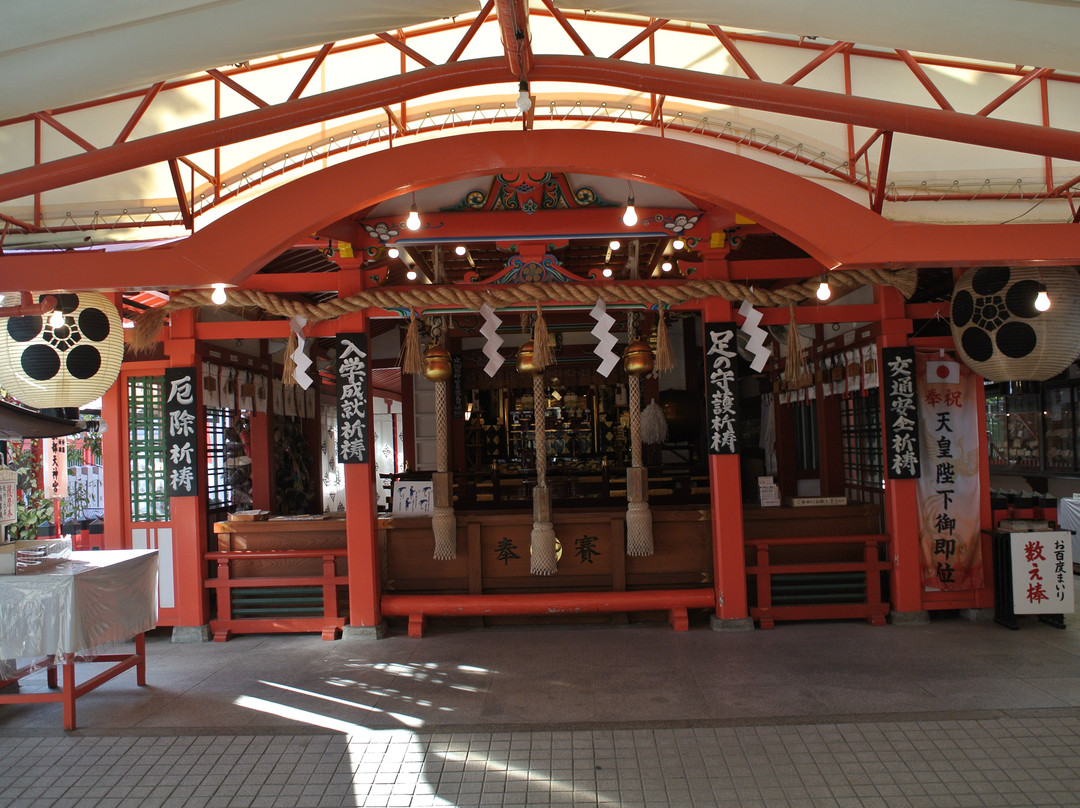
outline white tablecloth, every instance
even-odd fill
[[[121,642],[155,627],[157,616],[157,550],[104,550],[72,553],[70,558],[39,571],[0,576],[0,661],[83,651],[105,643]]]

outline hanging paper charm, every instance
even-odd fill
[[[307,390],[311,385],[313,380],[308,371],[313,361],[305,354],[305,344],[304,329],[307,323],[306,318],[298,315],[290,319],[290,328],[296,338],[296,348],[290,356],[294,364],[293,377],[298,385]]]
[[[760,325],[762,318],[761,313],[755,309],[749,301],[744,300],[739,309],[739,314],[745,319],[740,329],[748,338],[746,348],[754,357],[751,363],[751,368],[756,372],[762,371],[771,354],[771,349],[765,347],[765,340],[768,334]]]
[[[606,312],[606,303],[602,298],[598,298],[597,303],[590,312],[590,316],[597,322],[590,333],[598,340],[594,353],[602,360],[597,370],[601,375],[607,378],[618,363],[619,358],[613,349],[617,342],[617,338],[611,333],[611,329],[615,322],[614,318]]]
[[[503,358],[499,352],[504,340],[497,332],[501,324],[501,320],[485,302],[479,311],[485,322],[479,331],[487,340],[482,351],[489,360],[485,366],[485,371],[489,377],[493,377],[499,370],[503,363]]]

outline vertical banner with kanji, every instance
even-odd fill
[[[341,463],[369,463],[369,363],[367,349],[367,335],[362,333],[338,334],[336,363],[335,368],[337,379],[338,458]]]
[[[1010,548],[1013,588],[1012,596],[1014,614],[1072,614],[1075,609],[1075,602],[1072,567],[1071,533],[1065,531],[1010,533]]]
[[[984,582],[980,527],[979,424],[974,373],[958,362],[927,361],[926,357],[918,356],[917,361],[921,449],[924,469],[917,483],[923,584],[927,590],[967,590],[981,588]]]
[[[17,515],[17,481],[18,475],[16,471],[12,469],[0,467],[0,539],[3,535],[3,527],[16,521]]]
[[[197,454],[198,440],[196,392],[198,375],[196,367],[181,368],[167,368],[165,372],[165,397],[166,493],[171,497],[197,495]]]
[[[707,428],[708,450],[709,454],[737,454],[739,450],[738,413],[737,345],[735,323],[706,323],[705,328],[705,359],[707,402]]]
[[[50,499],[66,499],[68,492],[67,444],[65,437],[56,437],[42,439],[42,465],[45,496]]]
[[[885,467],[886,476],[891,479],[911,479],[920,477],[918,405],[916,399],[916,363],[914,349],[909,347],[882,348],[882,360],[884,375],[881,391],[886,438]]]

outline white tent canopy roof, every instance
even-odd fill
[[[0,75],[6,76],[4,93],[0,95],[0,120],[148,86],[155,82],[211,68],[477,11],[477,0],[414,0],[390,4],[368,0],[307,0],[302,4],[280,0],[110,0],[73,4],[67,0],[3,1],[0,13]],[[864,45],[1055,69],[1080,73],[1080,55],[1074,37],[1080,29],[1080,3],[1075,0],[981,0],[977,3],[944,3],[939,0],[823,0],[810,4],[763,0],[751,3],[716,0],[592,0],[590,10],[711,23],[721,26],[850,41]],[[559,7],[577,8],[581,2],[556,2]]]

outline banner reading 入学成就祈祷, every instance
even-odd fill
[[[932,373],[928,373],[926,355],[917,355],[917,372],[920,426],[921,474],[917,481],[922,578],[926,590],[967,590],[983,587],[984,580],[980,525],[979,428],[975,373],[960,363],[933,362]],[[951,366],[952,373],[940,373],[940,365]]]

